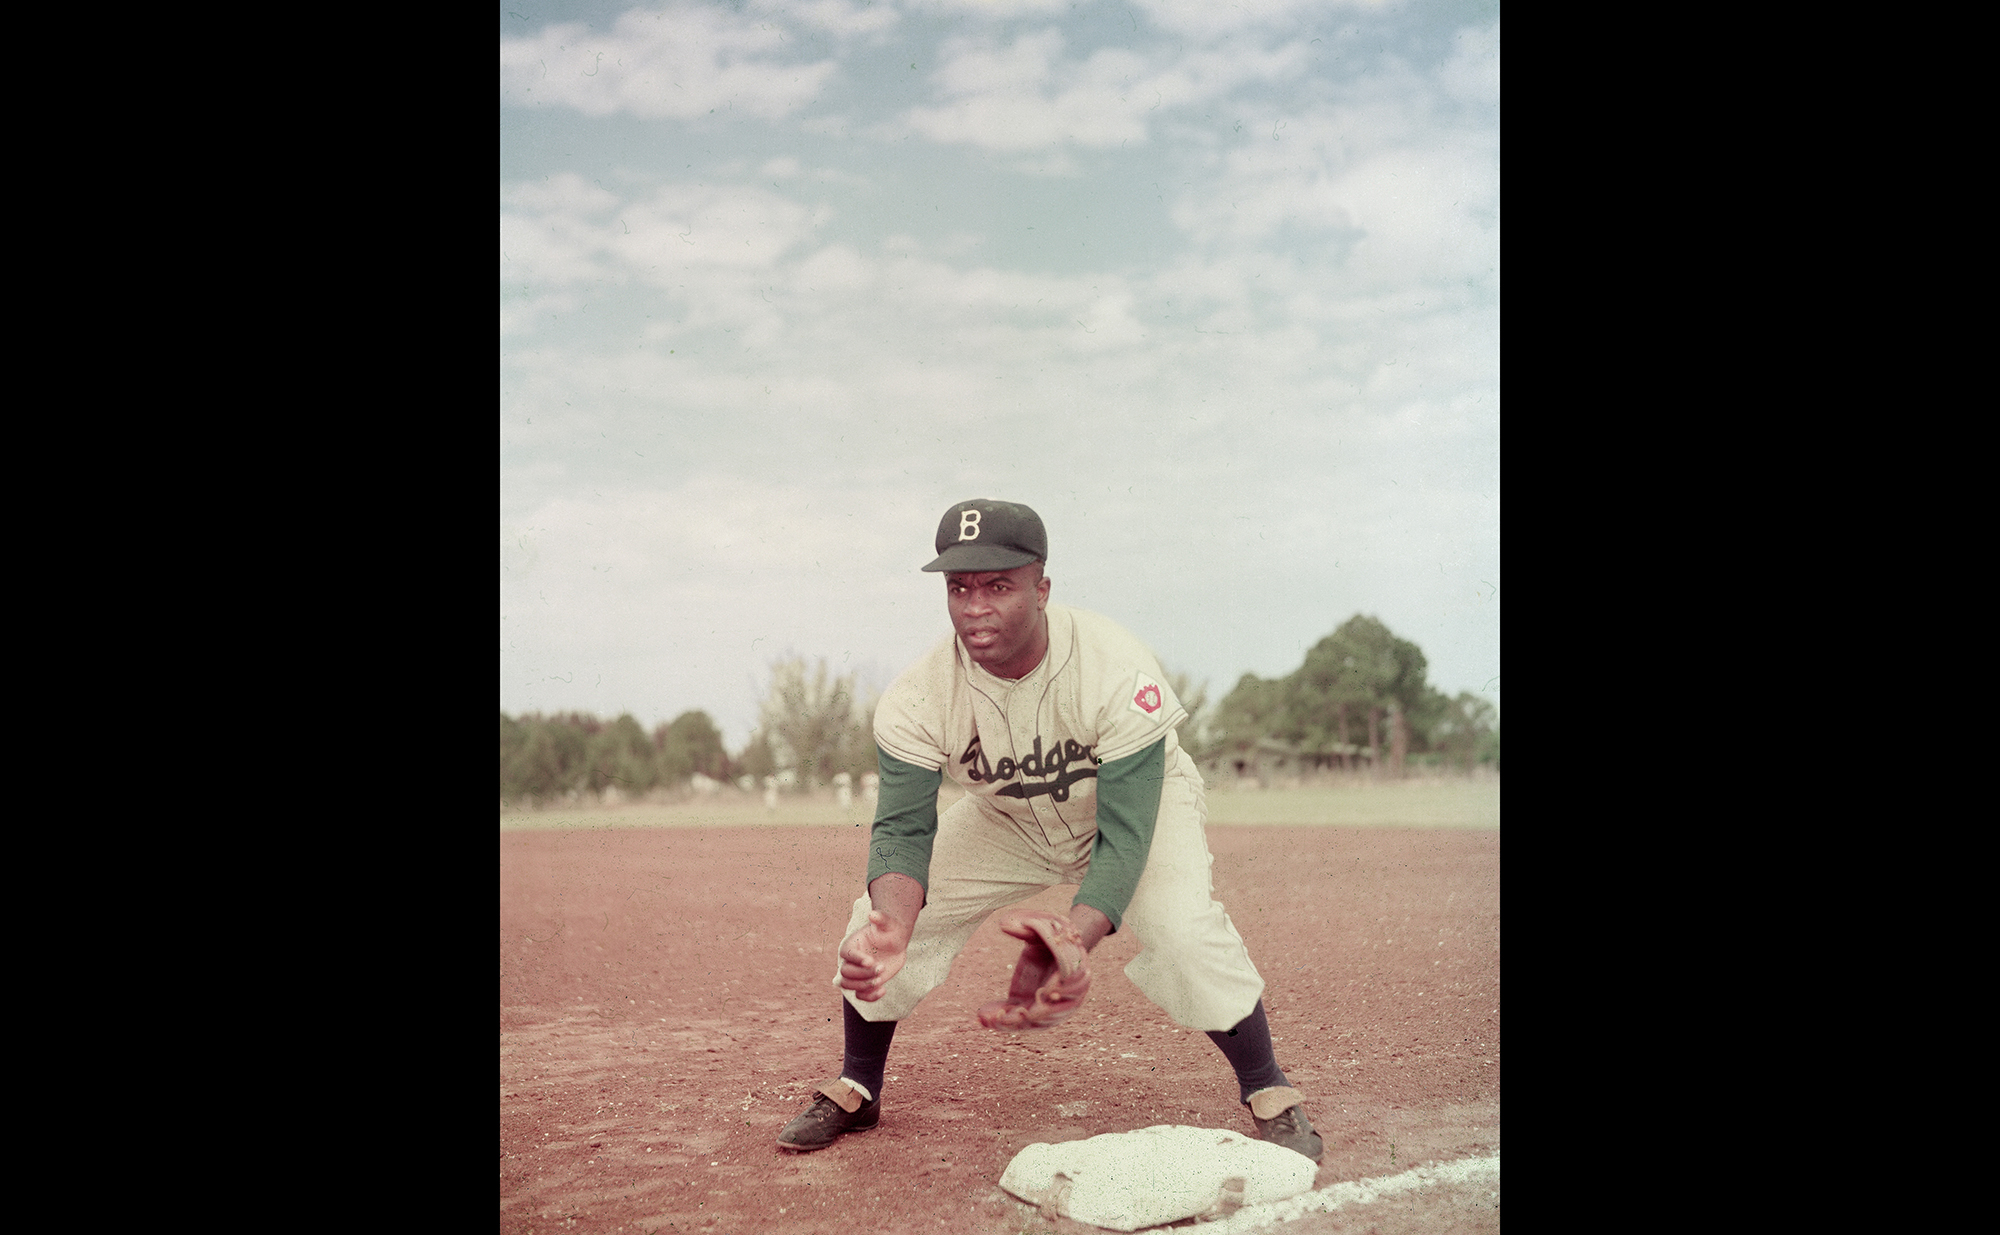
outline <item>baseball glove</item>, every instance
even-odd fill
[[[1065,916],[1044,911],[1017,909],[1005,913],[997,922],[1002,932],[1025,941],[1005,1000],[987,1004],[978,1011],[981,1024],[988,1028],[1009,1030],[1047,1028],[1059,1024],[1080,1008],[1091,982],[1081,935]]]

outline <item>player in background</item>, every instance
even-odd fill
[[[856,900],[839,954],[845,1052],[841,1073],[778,1135],[781,1148],[811,1152],[880,1121],[884,1070],[897,1023],[946,978],[952,962],[984,918],[1062,882],[1080,885],[1068,916],[1012,910],[1000,926],[1025,942],[1007,999],[981,1009],[981,1021],[994,1028],[1038,1028],[1060,1023],[1081,1005],[1091,981],[1083,955],[1116,930],[1132,928],[1143,947],[1125,974],[1179,1025],[1208,1033],[1230,1065],[1260,1137],[1320,1161],[1323,1144],[1276,1059],[1261,995],[1265,985],[1211,886],[1202,776],[1174,733],[1186,715],[1146,647],[1107,618],[1049,603],[1046,532],[1039,516],[1024,505],[977,498],[954,505],[939,523],[930,571],[944,573],[953,632],[901,675],[884,696],[874,717],[880,780],[864,897]],[[967,794],[939,817],[936,797],[947,773]]]

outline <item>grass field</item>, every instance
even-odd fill
[[[1403,782],[1257,790],[1211,788],[1208,795],[1210,826],[1265,824],[1301,826],[1500,828],[1500,783],[1495,779],[1414,779]],[[516,830],[801,825],[866,827],[872,816],[860,800],[843,812],[830,795],[783,797],[775,810],[766,811],[760,796],[727,790],[712,797],[680,803],[502,813],[501,831]],[[947,806],[961,795],[948,782],[939,802]]]
[[[1213,789],[1208,793],[1209,825],[1258,824],[1363,827],[1456,827],[1498,829],[1500,825],[1500,781],[1496,779],[1416,779],[1399,783],[1245,791]]]

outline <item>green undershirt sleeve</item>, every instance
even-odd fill
[[[1100,765],[1097,781],[1097,833],[1089,866],[1073,904],[1087,904],[1105,914],[1115,934],[1146,865],[1155,829],[1163,786],[1165,759],[1163,739],[1137,754]]]
[[[909,876],[928,889],[928,869],[938,821],[937,800],[942,780],[942,771],[929,770],[897,760],[878,747],[879,784],[877,809],[871,830],[866,884],[891,871]]]

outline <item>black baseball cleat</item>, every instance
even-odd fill
[[[1314,1130],[1302,1104],[1303,1095],[1289,1087],[1278,1087],[1260,1091],[1250,1096],[1249,1103],[1260,1139],[1296,1151],[1316,1163],[1321,1161],[1323,1153],[1323,1140]]]
[[[777,1144],[782,1149],[800,1152],[810,1152],[828,1147],[844,1134],[872,1129],[880,1122],[880,1097],[864,1102],[860,1093],[842,1079],[821,1084],[813,1104],[787,1124],[778,1136]]]

